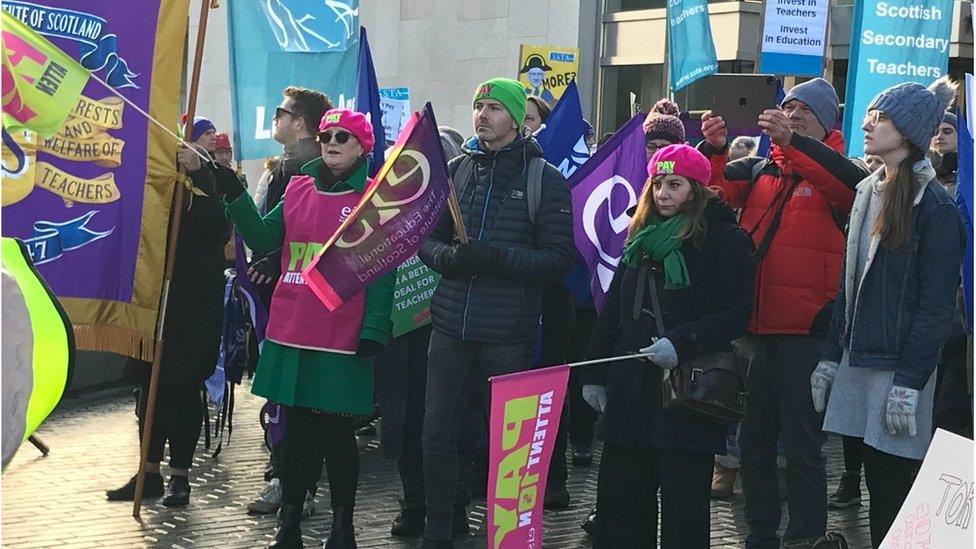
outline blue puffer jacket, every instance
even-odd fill
[[[436,331],[464,341],[498,344],[531,342],[537,336],[541,311],[542,290],[546,284],[560,281],[567,272],[576,253],[574,249],[570,191],[562,174],[548,163],[543,171],[541,199],[534,225],[529,218],[527,195],[527,168],[532,157],[542,157],[542,151],[533,137],[520,137],[499,151],[484,151],[474,139],[467,142],[463,153],[474,158],[475,166],[467,181],[454,181],[468,238],[484,241],[501,250],[501,258],[494,275],[484,275],[473,278],[442,277],[431,302],[432,323]],[[443,253],[456,242],[450,214],[445,210],[439,223],[418,255],[425,264],[443,274]],[[449,162],[450,174],[457,172],[462,156]]]
[[[956,294],[959,283],[961,259],[966,238],[966,229],[957,207],[936,178],[934,170],[927,159],[914,165],[918,181],[928,181],[917,193],[912,211],[912,234],[910,243],[903,249],[893,251],[879,245],[877,236],[873,237],[861,281],[855,281],[858,245],[868,202],[877,174],[859,183],[852,213],[840,286],[822,358],[839,363],[844,350],[849,350],[849,366],[895,371],[894,384],[915,389],[922,389],[939,363],[941,349],[948,337],[954,320]]]

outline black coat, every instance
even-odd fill
[[[219,350],[225,279],[223,272],[226,266],[224,247],[229,238],[230,226],[224,212],[222,201],[214,189],[213,175],[209,167],[205,166],[190,175],[195,187],[204,192],[206,196],[186,191],[168,304],[167,308],[160,382],[165,385],[191,384],[198,385],[211,376],[215,367]]]
[[[732,210],[718,199],[712,199],[705,209],[706,230],[699,247],[687,239],[682,247],[691,282],[690,288],[681,290],[664,290],[664,273],[648,262],[654,272],[661,304],[665,334],[658,334],[653,317],[650,292],[645,290],[637,320],[633,317],[639,269],[621,263],[616,272],[593,333],[589,355],[594,359],[633,353],[651,344],[652,336],[666,336],[675,347],[680,363],[699,356],[729,349],[732,340],[745,334],[752,307],[755,269],[750,238],[739,228]],[[627,447],[658,448],[724,453],[726,427],[673,414],[663,409],[661,389],[662,369],[644,360],[628,360],[590,368],[583,372],[583,383],[605,385],[608,389],[607,407],[596,433],[604,440]]]
[[[455,181],[461,212],[469,238],[484,241],[501,250],[501,257],[493,275],[483,275],[473,278],[442,277],[431,303],[432,321],[435,330],[460,340],[497,344],[525,343],[534,340],[538,333],[543,288],[547,283],[558,282],[567,272],[576,253],[574,248],[571,195],[564,177],[555,167],[547,164],[543,172],[541,199],[534,226],[530,221],[527,198],[527,169],[531,158],[542,156],[542,150],[533,138],[519,137],[507,147],[495,152],[481,151],[474,140],[469,140],[464,152],[475,159],[475,167],[467,181]],[[438,225],[418,255],[429,267],[443,274],[443,255],[446,249],[456,242],[451,219],[446,209]],[[451,160],[449,171],[454,174],[464,156]]]

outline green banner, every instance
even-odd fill
[[[396,280],[393,307],[391,318],[393,325],[393,336],[398,337],[424,326],[430,323],[430,301],[440,279],[440,275],[430,269],[414,255],[398,267],[396,274]]]

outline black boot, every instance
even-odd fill
[[[595,534],[596,520],[597,516],[595,507],[593,507],[590,512],[585,519],[581,522],[580,526],[589,536],[593,536]]]
[[[456,538],[469,535],[470,531],[466,509],[466,506],[459,504],[455,504],[453,517],[452,536]]]
[[[564,510],[569,508],[571,498],[564,482],[555,482],[547,486],[544,497],[544,509],[553,510]]]
[[[302,509],[300,505],[288,504],[283,504],[279,511],[279,528],[274,539],[268,546],[269,548],[284,549],[294,549],[303,548],[302,536],[300,524]]]
[[[184,506],[188,504],[191,489],[187,477],[180,475],[172,475],[169,482],[166,495],[161,503],[167,507],[175,507]]]
[[[356,549],[357,545],[356,543],[353,522],[353,507],[333,507],[333,522],[330,535],[325,544],[323,549]]]
[[[143,498],[158,498],[163,496],[164,489],[162,475],[158,472],[146,472],[143,494]],[[133,501],[135,492],[136,482],[137,476],[133,476],[126,484],[117,489],[106,491],[106,496],[109,501]]]
[[[391,528],[391,535],[399,537],[418,537],[425,531],[425,507],[419,507],[413,508],[402,509],[393,522]]]

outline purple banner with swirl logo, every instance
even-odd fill
[[[572,190],[575,244],[589,272],[592,293],[597,310],[602,310],[603,303],[621,256],[630,220],[627,210],[636,205],[647,176],[647,161],[642,124],[645,114],[638,113],[627,123],[569,178],[568,182]]]

